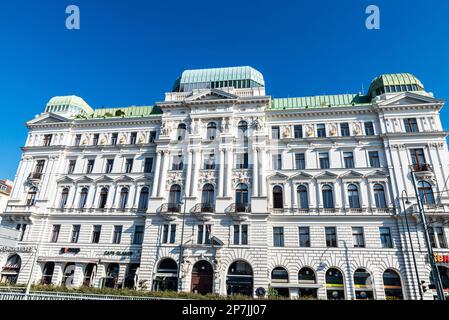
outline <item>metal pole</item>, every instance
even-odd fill
[[[178,272],[177,276],[178,280],[178,292],[181,292],[182,290],[181,271],[182,266],[183,262],[183,247],[184,239],[185,219],[187,204],[186,199],[185,186],[183,189],[184,202],[184,206],[182,222],[181,240],[179,252],[178,267]]]
[[[432,271],[432,277],[436,287],[438,299],[441,300],[445,300],[444,292],[441,280],[439,271],[436,265],[433,250],[431,244],[430,237],[428,231],[427,221],[425,215],[424,209],[417,189],[413,168],[411,168],[411,175],[416,197],[420,215],[424,228],[424,232],[425,240],[429,258],[429,261],[431,265]]]
[[[401,195],[405,218],[407,229],[408,234],[411,248],[413,261],[416,275],[417,278],[420,300],[423,300],[423,294],[421,286],[421,283],[417,266],[413,243],[412,241],[411,234],[408,221],[408,217],[407,212],[404,201],[404,192],[407,193],[405,192],[407,191],[403,190]],[[408,196],[406,193],[407,198],[408,200]]]
[[[34,274],[34,269],[37,262],[39,247],[40,246],[39,243],[35,249],[35,252],[30,274],[28,281],[27,286],[25,293],[25,300],[27,300],[31,290],[33,274]]]

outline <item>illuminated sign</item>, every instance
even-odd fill
[[[65,254],[70,253],[77,254],[81,251],[80,250],[79,248],[61,248],[60,253],[61,254]]]
[[[438,263],[442,263],[449,264],[449,255],[435,254],[434,253],[435,258],[435,262]]]

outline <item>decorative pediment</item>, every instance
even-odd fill
[[[134,180],[137,182],[148,182],[152,180],[152,177],[151,176],[147,174],[148,175],[143,175],[139,176]]]
[[[276,173],[267,177],[268,180],[273,181],[284,181],[288,179],[289,178],[288,176],[283,174],[279,172],[276,172]]]
[[[375,170],[365,175],[366,178],[369,179],[386,179],[388,178],[388,174],[385,172],[381,170]]]
[[[27,121],[27,125],[46,124],[61,123],[70,121],[71,120],[60,115],[52,113],[45,113],[28,122]]]
[[[345,173],[340,176],[341,179],[360,179],[364,178],[364,175],[358,172],[352,170],[350,171]]]
[[[103,182],[113,182],[114,180],[114,179],[108,176],[104,175],[100,177],[95,180],[96,183]]]
[[[121,176],[115,179],[116,182],[134,182],[134,179],[128,176],[128,175],[125,175]]]
[[[57,183],[60,184],[71,184],[75,181],[69,177],[65,176],[57,180]]]
[[[235,99],[239,97],[221,90],[215,89],[208,89],[206,90],[202,91],[187,98],[185,101],[188,102],[204,101],[211,100]]]
[[[328,171],[325,172],[316,176],[315,175],[315,179],[322,180],[334,180],[338,178],[339,177],[338,175]]]
[[[379,103],[378,105],[382,107],[393,106],[409,105],[432,104],[437,104],[444,103],[444,101],[427,96],[415,93],[405,92],[385,101]]]
[[[80,184],[83,183],[92,183],[94,180],[86,176],[85,176],[78,178],[76,181],[76,183]]]
[[[313,179],[313,176],[304,172],[301,172],[291,177],[291,180],[302,181],[309,181]]]

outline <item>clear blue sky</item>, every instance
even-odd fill
[[[43,111],[46,103],[52,96],[76,94],[82,97],[94,108],[136,105],[150,105],[163,99],[164,92],[169,91],[177,77],[184,69],[244,65],[252,65],[264,74],[269,95],[279,97],[323,94],[354,93],[360,91],[363,83],[366,91],[372,78],[382,73],[411,72],[421,79],[427,90],[444,99],[449,99],[449,1],[434,0],[420,1],[403,0],[373,1],[356,0],[264,1],[227,0],[223,1],[64,0],[8,0],[0,3],[1,66],[0,71],[1,125],[0,148],[2,155],[0,178],[14,178],[27,132],[24,123]],[[370,31],[365,28],[365,8],[370,4],[377,4],[381,10],[381,31]],[[65,8],[71,4],[79,5],[81,12],[81,31],[70,31],[65,28]],[[443,111],[444,128],[449,129],[449,111]]]

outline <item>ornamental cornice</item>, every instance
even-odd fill
[[[234,186],[241,183],[248,185],[249,189],[251,186],[251,174],[249,170],[234,170],[232,174],[232,182]]]
[[[218,172],[217,174],[216,170],[201,170],[199,175],[198,182],[198,188],[201,189],[205,184],[209,183],[215,186],[216,187],[217,186],[218,178]]]

